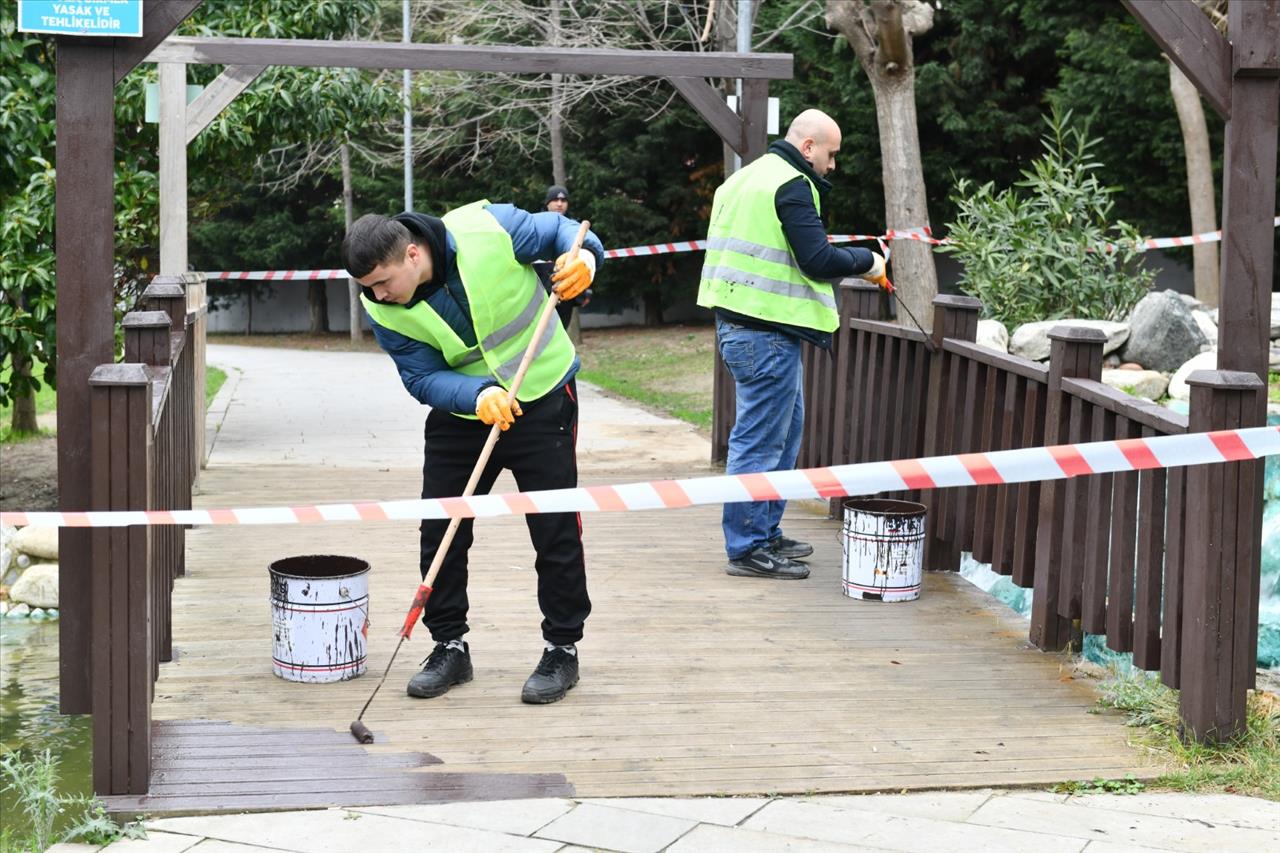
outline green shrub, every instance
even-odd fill
[[[984,313],[1011,328],[1026,322],[1065,318],[1122,319],[1148,290],[1155,273],[1142,268],[1138,246],[1143,238],[1134,227],[1123,221],[1107,222],[1118,188],[1103,186],[1096,173],[1103,167],[1090,151],[1100,140],[1087,138],[1087,129],[1070,127],[1071,113],[1055,111],[1045,119],[1050,132],[1042,138],[1044,153],[1013,187],[997,191],[991,181],[975,188],[969,180],[959,180],[951,199],[959,210],[956,221],[948,224],[949,238],[937,251],[953,255],[964,265],[960,289],[984,302]]]
[[[79,841],[90,844],[105,845],[121,837],[145,838],[145,833],[139,824],[130,824],[122,829],[107,816],[101,802],[91,797],[58,793],[58,760],[46,749],[24,757],[19,751],[12,751],[0,757],[0,776],[4,789],[13,791],[22,818],[6,813],[4,829],[0,830],[0,849],[38,853],[59,842]],[[56,826],[61,821],[68,826],[60,832]]]

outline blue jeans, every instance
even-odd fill
[[[781,332],[750,329],[717,319],[717,345],[722,359],[735,382],[736,398],[736,421],[729,436],[726,474],[757,473],[794,469],[803,435],[804,406],[801,341]],[[782,535],[780,523],[787,501],[725,503],[722,523],[729,560],[736,560]]]

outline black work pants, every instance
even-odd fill
[[[499,438],[474,493],[487,495],[503,468],[512,471],[520,491],[568,488],[577,486],[576,439],[578,405],[574,381],[534,402],[521,405],[525,413]],[[543,638],[557,645],[580,641],[591,605],[587,594],[580,517],[578,513],[544,513],[525,516],[535,552]],[[483,423],[434,409],[427,417],[424,439],[423,499],[461,496],[491,428]],[[468,551],[473,541],[473,519],[462,520],[437,577],[422,620],[436,642],[447,642],[468,632]],[[424,579],[449,523],[448,519],[421,522],[421,572]],[[508,571],[506,562],[491,571]]]

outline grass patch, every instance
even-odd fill
[[[53,435],[53,430],[41,429],[36,432],[14,432],[11,428],[13,405],[2,405],[0,409],[0,444],[11,444]],[[37,416],[56,410],[56,390],[43,382],[36,394],[36,412]],[[0,371],[0,384],[7,384],[12,371],[11,365],[7,364]],[[37,359],[33,362],[32,375],[38,378],[42,375],[45,364]]]
[[[1252,691],[1248,699],[1246,731],[1231,744],[1207,745],[1183,741],[1179,735],[1178,693],[1164,686],[1157,677],[1135,670],[1129,674],[1118,673],[1101,685],[1100,705],[1125,712],[1129,725],[1138,729],[1137,742],[1180,769],[1147,783],[1147,788],[1192,792],[1224,792],[1256,796],[1280,802],[1280,698],[1264,691]]]
[[[714,328],[709,325],[672,325],[652,328],[631,328],[587,330],[579,350],[583,365],[579,375],[584,380],[622,397],[635,401],[666,415],[688,422],[704,432],[709,432],[712,420],[712,371],[714,363]]]
[[[1268,375],[1268,402],[1280,403],[1280,372],[1271,371]]]
[[[211,366],[207,366],[205,374],[205,404],[207,409],[227,378],[227,374],[222,370],[216,367]]]

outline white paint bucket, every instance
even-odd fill
[[[357,558],[327,555],[292,556],[269,565],[273,635],[273,671],[277,676],[295,682],[324,683],[353,679],[366,670],[366,645],[368,626],[368,563]]]
[[[896,500],[859,498],[844,501],[841,539],[843,555],[843,589],[846,596],[866,600],[893,602],[918,599],[922,588],[922,565],[926,508],[918,503]]]

